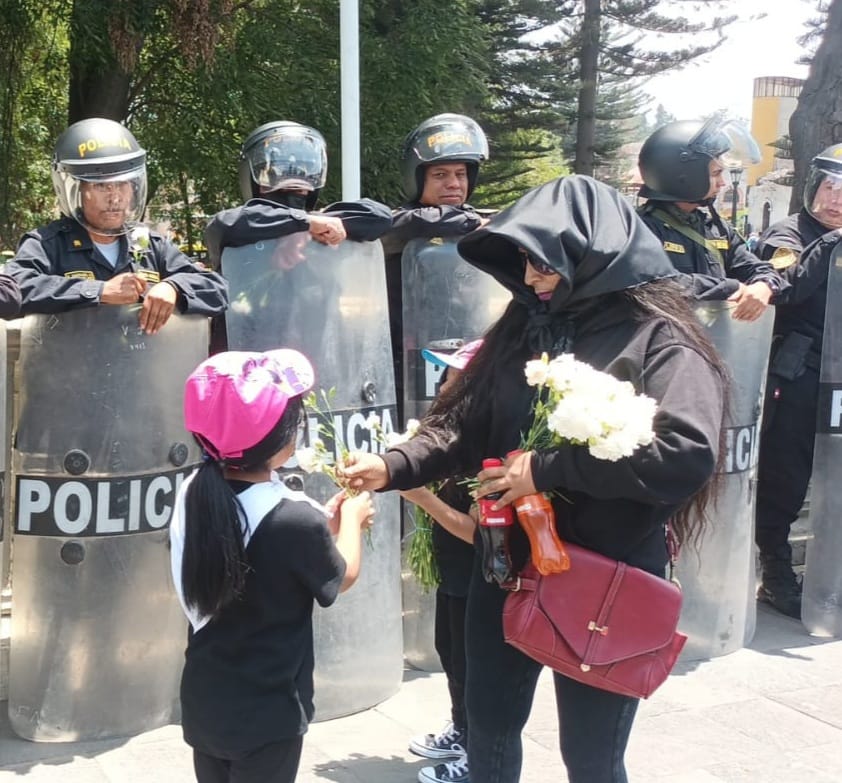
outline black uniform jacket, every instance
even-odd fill
[[[775,335],[785,335],[794,331],[813,339],[812,350],[821,354],[827,294],[827,276],[831,255],[842,238],[842,231],[828,229],[812,217],[806,209],[802,210],[769,227],[760,237],[757,252],[760,257],[769,260],[789,283],[789,287],[778,294],[773,301],[776,306]]]
[[[637,391],[652,396],[658,402],[653,443],[616,462],[594,459],[585,447],[568,444],[532,455],[532,476],[538,491],[558,490],[567,499],[553,498],[560,537],[662,575],[667,559],[663,527],[672,514],[708,481],[716,464],[724,396],[719,374],[668,315],[644,315],[620,292],[654,280],[676,276],[657,240],[618,192],[586,176],[570,176],[538,187],[459,243],[459,251],[469,262],[492,275],[513,293],[513,300],[464,373],[466,389],[451,411],[436,419],[427,418],[417,436],[383,455],[390,474],[389,488],[410,488],[450,474],[475,475],[484,456],[502,456],[520,445],[520,436],[530,425],[534,389],[525,383],[524,364],[545,349],[553,355],[565,352],[634,385]],[[542,302],[523,281],[524,267],[517,247],[554,267],[562,277],[549,303]],[[516,558],[525,558],[525,538],[516,527],[513,544]]]
[[[724,300],[737,292],[740,283],[765,282],[775,294],[785,285],[770,263],[762,261],[747,248],[741,236],[712,210],[706,212],[699,209],[687,213],[668,202],[650,200],[639,209],[640,216],[653,233],[659,238],[673,265],[683,276],[681,282],[698,300]],[[708,249],[670,225],[657,215],[657,211],[663,212],[711,242],[715,250]]]
[[[134,272],[144,277],[151,286],[165,279],[178,291],[177,307],[180,312],[212,316],[224,311],[228,303],[228,289],[226,281],[219,275],[191,262],[174,244],[157,233],[150,231],[148,248],[131,250],[126,235],[119,238],[119,258],[113,268],[95,246],[87,232],[77,221],[66,217],[24,234],[15,256],[5,269],[18,283],[22,293],[22,314],[62,312],[74,308],[99,305],[104,282],[121,273]]]
[[[437,206],[427,206],[417,202],[408,202],[395,209],[392,215],[392,229],[383,237],[384,253],[387,258],[397,255],[398,261],[406,243],[413,239],[420,238],[449,237],[462,236],[479,227],[482,218],[471,205],[465,204],[458,207],[449,205]]]
[[[209,260],[214,269],[219,268],[222,251],[227,246],[239,247],[263,240],[273,239],[308,230],[309,226],[308,213],[303,210],[288,207],[266,199],[254,198],[243,205],[220,212],[211,219],[205,229],[204,238]],[[349,239],[355,241],[372,241],[381,237],[392,225],[391,213],[387,206],[369,199],[334,203],[321,210],[324,214],[341,219]]]
[[[21,303],[21,292],[19,286],[14,278],[5,273],[0,273],[0,318],[13,318],[19,314]]]

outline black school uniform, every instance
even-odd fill
[[[171,526],[173,581],[191,625],[181,685],[182,724],[185,741],[195,749],[197,772],[204,757],[246,766],[259,751],[274,744],[281,755],[285,747],[294,751],[313,716],[313,684],[314,652],[312,617],[314,600],[326,608],[336,600],[347,568],[327,528],[324,510],[300,492],[294,492],[277,480],[255,484],[231,482],[246,512],[248,529],[246,554],[250,570],[243,595],[214,618],[201,617],[184,604],[180,583],[184,527],[184,498],[189,481],[182,486]]]

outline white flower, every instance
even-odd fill
[[[380,429],[381,425],[379,416],[375,412],[369,413],[369,415],[364,424],[365,428],[371,431],[377,431]]]
[[[546,385],[549,366],[549,361],[547,353],[543,353],[540,359],[528,361],[525,366],[525,374],[528,386],[541,386]]]
[[[407,433],[399,433],[394,431],[385,434],[384,439],[384,445],[388,448],[392,448],[409,440],[411,436]]]
[[[418,432],[420,428],[420,421],[414,418],[410,418],[407,422],[407,426],[406,433],[408,437],[414,437]]]
[[[296,450],[295,455],[299,466],[307,473],[312,473],[323,472],[324,462],[317,449],[312,447],[303,447]]]
[[[138,253],[144,251],[150,247],[150,232],[147,226],[138,225],[130,232],[130,250],[134,253]]]

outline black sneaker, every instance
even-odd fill
[[[455,761],[422,768],[418,773],[417,780],[421,783],[469,783],[468,764],[466,755]]]
[[[465,755],[466,741],[466,731],[458,728],[450,721],[438,735],[428,734],[411,739],[408,750],[422,757],[433,759],[460,758]]]
[[[765,573],[757,590],[756,596],[758,601],[768,604],[781,613],[795,619],[801,620],[801,609],[802,587],[791,568],[787,568],[785,573],[779,570],[770,575]]]

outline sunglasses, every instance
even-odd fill
[[[523,261],[533,267],[535,271],[542,275],[555,275],[560,274],[552,266],[542,261],[533,258],[527,251],[520,247],[518,250]]]

